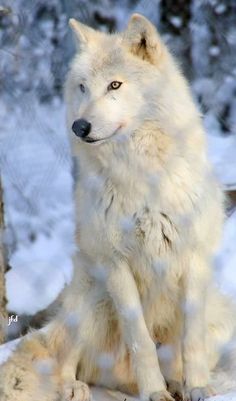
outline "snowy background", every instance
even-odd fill
[[[73,242],[74,226],[72,162],[65,130],[65,113],[62,95],[64,78],[74,50],[72,35],[68,28],[68,18],[72,16],[96,28],[106,31],[123,30],[132,12],[141,12],[155,24],[179,61],[185,74],[190,81],[192,89],[202,111],[207,132],[210,157],[215,166],[216,173],[224,187],[233,190],[236,186],[236,0],[116,0],[87,1],[83,0],[9,0],[0,2],[0,170],[3,181],[7,229],[3,237],[8,248],[10,270],[6,274],[8,311],[19,315],[18,324],[11,324],[8,338],[16,337],[32,321],[29,317],[46,308],[54,301],[64,285],[70,281],[73,269],[71,259],[74,248]],[[222,246],[216,258],[215,266],[218,280],[224,291],[236,296],[236,212],[232,207],[226,221]]]

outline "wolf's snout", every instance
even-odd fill
[[[88,136],[89,132],[90,134],[91,128],[91,123],[84,119],[78,119],[73,122],[72,129],[75,134],[79,137],[83,138],[87,136]]]

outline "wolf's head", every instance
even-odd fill
[[[127,29],[123,33],[111,35],[96,31],[73,19],[70,20],[70,25],[75,35],[78,51],[71,65],[66,85],[66,96],[68,112],[68,124],[69,130],[74,132],[76,140],[81,140],[90,146],[129,137],[146,120],[151,120],[155,118],[157,93],[160,89],[162,72],[165,67],[164,59],[168,54],[154,26],[143,16],[135,14],[130,19]]]

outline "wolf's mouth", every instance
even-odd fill
[[[95,139],[87,137],[81,139],[84,140],[82,141],[89,143],[99,142],[100,141],[104,139]]]
[[[90,138],[92,137],[88,137],[80,138],[84,141],[83,142],[89,143],[104,142],[108,140],[114,136],[115,135],[116,135],[119,130],[122,126],[121,124],[111,135],[105,138],[96,139]]]

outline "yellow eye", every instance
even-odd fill
[[[108,90],[115,90],[119,88],[122,84],[122,82],[118,81],[112,81],[108,86]]]

